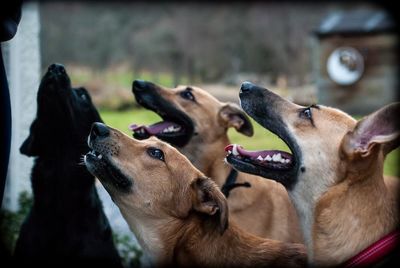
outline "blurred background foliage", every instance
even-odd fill
[[[52,62],[60,62],[66,65],[74,83],[87,86],[97,104],[102,108],[123,109],[133,106],[130,90],[132,81],[138,78],[152,81],[171,88],[178,84],[223,84],[227,86],[234,86],[236,90],[242,81],[246,79],[266,85],[276,85],[283,80],[283,86],[296,87],[312,84],[311,34],[328,13],[336,9],[351,8],[356,4],[337,3],[333,4],[260,2],[212,3],[150,3],[74,2],[70,3],[56,2],[43,2],[40,7],[41,17],[41,45],[43,70]]]
[[[310,3],[234,3],[230,4],[170,3],[102,3],[98,2],[92,3],[77,2],[73,3],[45,3],[41,5],[43,67],[56,60],[66,63],[83,65],[99,70],[103,70],[115,65],[127,64],[136,73],[146,70],[158,73],[171,72],[176,83],[186,76],[191,83],[198,81],[218,81],[226,79],[239,72],[268,73],[273,77],[281,73],[289,74],[294,83],[300,83],[308,78],[310,67],[309,34],[329,11],[342,7],[337,5],[317,5]]]

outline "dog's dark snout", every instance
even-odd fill
[[[107,126],[104,124],[96,122],[97,123],[93,123],[90,134],[90,139],[93,140],[97,138],[104,138],[109,136],[110,132]]]
[[[48,68],[48,71],[55,74],[64,74],[65,72],[65,68],[62,64],[54,63],[55,64],[51,64]]]
[[[142,80],[134,80],[133,84],[133,88],[134,90],[139,91],[144,90],[148,88],[148,83],[146,81]]]
[[[241,92],[248,92],[252,90],[255,86],[255,85],[250,82],[246,81],[247,82],[243,82],[240,89]]]

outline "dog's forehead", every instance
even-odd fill
[[[156,147],[163,150],[164,151],[174,151],[178,152],[174,147],[167,143],[154,136],[152,136],[148,138],[148,139],[140,141],[141,142],[146,144],[150,146]]]
[[[161,150],[167,155],[169,160],[173,159],[177,161],[183,165],[191,165],[190,161],[186,158],[186,156],[179,152],[180,151],[171,145],[161,140],[156,137],[153,136],[149,138],[139,142],[144,142],[148,145],[157,148]]]
[[[319,109],[315,109],[318,110],[313,114],[317,117],[320,117],[321,120],[328,120],[332,123],[336,124],[340,124],[349,127],[354,127],[357,121],[352,117],[343,111],[342,111],[338,109],[326,106],[320,105],[319,104]]]
[[[189,89],[195,97],[197,102],[198,103],[202,104],[208,107],[212,106],[219,107],[223,104],[208,91],[202,88],[196,86],[186,85],[182,85],[175,88],[179,91],[182,90]]]

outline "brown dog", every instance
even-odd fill
[[[241,227],[247,231],[258,236],[289,242],[302,242],[301,233],[296,213],[291,203],[286,190],[279,184],[271,180],[267,181],[258,177],[243,173],[235,174],[237,182],[231,183],[232,168],[225,164],[223,160],[225,156],[223,149],[230,143],[227,133],[228,128],[233,127],[239,132],[250,137],[253,133],[251,121],[237,105],[229,103],[222,103],[207,92],[197,87],[191,87],[181,86],[174,89],[167,89],[149,82],[137,80],[133,82],[133,92],[138,103],[147,108],[156,112],[162,117],[163,121],[148,127],[142,126],[133,126],[135,138],[143,139],[154,135],[178,148],[195,166],[216,182],[218,186],[222,188],[228,197],[231,218]],[[236,186],[250,185],[250,188]]]
[[[284,163],[277,164],[270,161],[258,161],[254,155],[271,155],[271,151],[259,151],[250,153],[239,147],[237,155],[229,154],[226,160],[239,170],[277,180],[285,185],[298,212],[310,260],[317,265],[336,265],[344,262],[395,229],[399,222],[398,213],[398,180],[383,176],[383,164],[386,155],[399,145],[400,128],[396,117],[400,114],[400,104],[396,103],[385,107],[359,121],[336,109],[317,105],[306,107],[300,106],[286,100],[264,88],[246,82],[241,86],[240,97],[242,108],[260,124],[276,134],[286,142],[293,154],[282,152]]]
[[[171,146],[153,137],[143,141],[135,140],[116,130],[96,122],[92,128],[88,142],[93,151],[88,153],[84,159],[87,169],[100,180],[109,193],[138,239],[145,252],[157,266],[167,265],[188,266],[221,266],[256,267],[260,266],[299,267],[306,265],[305,247],[300,244],[294,244],[268,239],[259,238],[241,230],[232,222],[228,225],[228,208],[226,199],[214,182],[205,176],[191,164],[188,159]]]

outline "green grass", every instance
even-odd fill
[[[123,111],[114,112],[116,111],[102,110],[100,112],[102,118],[106,124],[119,130],[129,135],[132,134],[128,127],[131,123],[144,124],[148,124],[157,122],[161,118],[156,114],[152,112],[142,109],[131,109]]]
[[[119,112],[105,110],[101,111],[101,115],[105,123],[130,135],[132,135],[128,127],[131,123],[146,124],[154,123],[160,120],[159,116],[153,112],[142,109],[133,109]],[[240,144],[247,149],[251,150],[263,148],[269,148],[288,151],[288,148],[282,140],[253,121],[254,131],[254,137],[247,137],[242,135],[231,129],[228,134],[232,143]],[[400,149],[397,149],[388,155],[385,162],[384,173],[390,175],[394,175],[399,176],[400,174],[399,164],[400,156]]]

